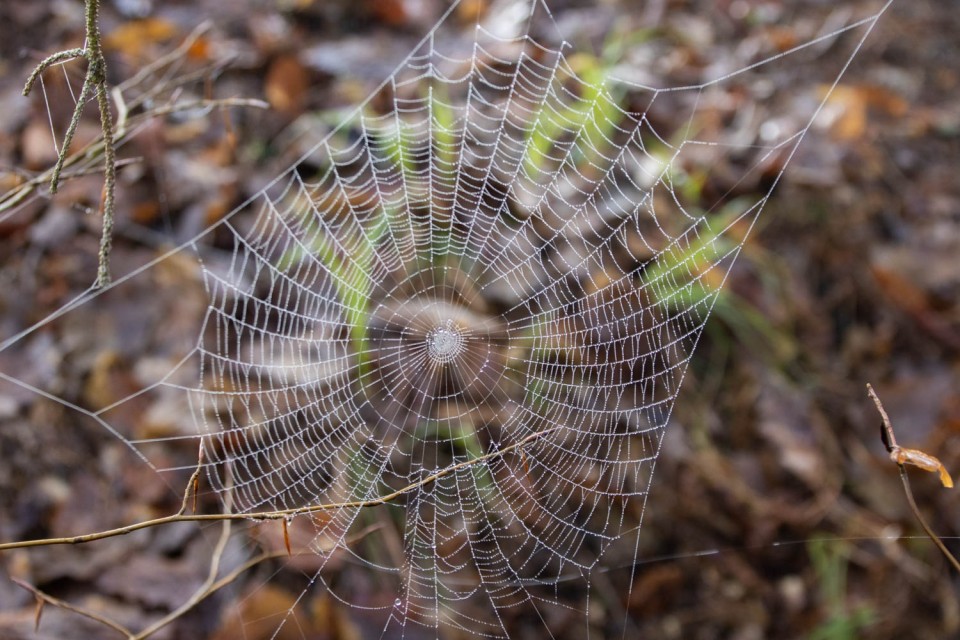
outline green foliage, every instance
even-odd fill
[[[438,87],[430,87],[428,94],[430,109],[430,122],[432,145],[432,162],[436,170],[442,175],[452,175],[456,171],[461,145],[457,131],[457,119],[455,111],[449,104],[444,91]],[[451,252],[452,212],[448,207],[431,207],[431,226],[432,250],[435,256],[444,256]]]
[[[477,431],[469,420],[456,419],[458,420],[433,420],[420,424],[414,439],[421,440],[432,440],[448,444],[452,452],[456,455],[464,455],[467,460],[475,460],[482,457],[485,453]],[[470,471],[473,475],[482,500],[489,495],[496,495],[496,490],[493,478],[486,464],[478,464],[470,467]]]
[[[726,338],[715,332],[711,332],[715,339],[726,339],[734,338],[742,344],[751,344],[761,348],[777,363],[789,362],[796,357],[797,345],[794,339],[776,326],[751,302],[724,285],[726,270],[722,262],[731,260],[735,251],[749,251],[749,245],[741,245],[752,206],[758,206],[749,199],[741,198],[732,201],[698,225],[697,232],[690,241],[676,243],[658,256],[656,260],[642,272],[641,277],[651,301],[677,314],[693,308],[712,309],[713,324],[725,326]],[[756,262],[764,258],[754,255],[743,260]],[[759,264],[758,271],[766,274],[768,265]]]
[[[378,246],[389,228],[387,214],[381,215],[359,234],[362,238],[332,238],[328,231],[312,218],[312,212],[308,211],[302,214],[309,219],[304,226],[304,237],[309,238],[303,245],[296,245],[287,250],[278,261],[280,270],[288,270],[309,256],[318,261],[331,278],[343,309],[344,318],[350,329],[351,341],[359,348],[365,338],[370,297],[373,287],[372,274]]]
[[[846,602],[847,594],[847,570],[849,562],[849,545],[842,541],[813,538],[808,541],[807,548],[817,579],[820,599],[824,602],[828,611],[828,617],[809,635],[807,640],[855,640],[861,636],[860,632],[870,627],[876,620],[876,614],[868,605],[860,605],[850,612]]]
[[[569,131],[578,131],[580,137],[571,156],[572,162],[579,167],[594,161],[600,152],[613,146],[615,131],[624,118],[624,113],[619,106],[624,92],[608,82],[612,65],[609,61],[587,54],[579,54],[569,58],[569,67],[564,71],[570,75],[575,75],[578,80],[579,94],[577,100],[559,110],[548,102],[527,137],[525,170],[529,176],[535,177],[542,173],[554,158],[552,153],[559,142],[569,137]]]
[[[620,106],[626,94],[624,88],[612,80],[613,70],[623,59],[626,51],[656,35],[656,30],[645,29],[634,31],[615,31],[607,38],[599,55],[579,53],[569,57],[566,66],[558,70],[558,82],[563,83],[575,78],[570,85],[576,91],[578,99],[558,110],[549,102],[545,104],[534,125],[527,135],[525,168],[528,176],[534,178],[543,173],[551,162],[560,159],[553,155],[559,142],[569,139],[569,132],[578,132],[580,139],[568,158],[574,165],[584,170],[592,164],[600,168],[606,164],[599,155],[616,146],[614,139],[618,128],[625,118],[625,113]]]
[[[710,307],[717,300],[727,295],[722,287],[725,273],[720,264],[738,250],[739,243],[733,236],[733,227],[749,205],[742,200],[734,200],[718,212],[698,223],[691,234],[685,236],[666,248],[641,274],[645,290],[653,302],[674,312],[678,312],[697,307]]]

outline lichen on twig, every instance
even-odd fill
[[[98,268],[95,287],[102,287],[110,283],[110,261],[115,210],[116,164],[114,142],[114,128],[106,79],[106,63],[103,53],[99,27],[99,0],[85,0],[85,21],[86,39],[84,47],[65,50],[48,56],[33,69],[24,86],[23,95],[27,97],[43,72],[52,66],[83,57],[87,63],[86,75],[70,122],[62,140],[50,182],[50,191],[55,194],[59,187],[61,173],[85,106],[91,96],[95,96],[98,106],[103,139],[104,159],[104,185],[102,201],[102,232],[98,256]]]

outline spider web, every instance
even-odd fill
[[[731,268],[773,190],[825,100],[885,7],[831,26],[786,49],[743,53],[737,69],[705,64],[691,81],[663,85],[642,78],[637,67],[598,64],[568,42],[545,2],[508,4],[522,13],[474,28],[472,42],[444,37],[443,19],[371,98],[315,143],[303,142],[309,153],[248,202],[186,244],[121,279],[107,292],[89,292],[56,315],[65,315],[178,259],[200,266],[207,311],[177,364],[141,389],[101,408],[68,405],[102,424],[148,459],[165,438],[145,437],[123,426],[127,407],[151,397],[161,408],[187,404],[196,432],[175,438],[200,441],[209,483],[243,513],[335,507],[290,516],[292,523],[311,526],[319,565],[310,579],[339,599],[382,620],[382,637],[463,633],[502,638],[519,610],[553,634],[555,612],[582,606],[564,594],[570,580],[589,581],[606,556],[636,563],[643,511],[657,457],[687,366]],[[819,80],[828,90],[810,101],[801,118],[775,117],[797,68],[828,47],[844,48],[838,66],[825,65]],[[392,599],[372,600],[365,581],[341,579],[333,561],[368,570]],[[698,187],[732,166],[738,172],[724,192],[707,198]],[[728,102],[741,91],[758,109],[740,114]],[[58,394],[3,372],[2,378],[54,398]],[[231,248],[214,252],[203,241],[216,232]],[[23,340],[33,327],[2,343],[3,350]]]

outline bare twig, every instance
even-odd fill
[[[939,473],[942,484],[947,488],[953,488],[953,480],[949,473],[939,459],[920,450],[904,448],[897,444],[889,417],[871,385],[867,384],[868,394],[872,399],[881,415],[882,423],[881,438],[890,455],[891,460],[902,466],[906,464],[912,465],[927,471]]]
[[[184,514],[192,492],[192,510],[196,514],[200,475],[203,467],[204,457],[204,451],[203,442],[201,441],[198,450],[197,465],[187,483],[179,512],[179,514]]]
[[[269,103],[256,99],[234,98],[225,98],[223,99],[205,99],[188,102],[184,102],[167,105],[154,108],[149,112],[152,117],[179,112],[197,110],[209,111],[216,108],[235,107],[247,107],[263,109],[269,109]]]
[[[515,443],[484,455],[449,466],[391,493],[375,499],[316,505],[278,511],[238,514],[232,512],[229,497],[223,514],[186,514],[191,497],[196,498],[198,482],[204,463],[202,448],[198,454],[198,463],[187,482],[179,509],[175,514],[114,529],[80,536],[34,540],[0,544],[0,551],[18,548],[83,543],[126,534],[138,530],[175,522],[196,521],[220,521],[224,527],[214,551],[206,580],[184,604],[136,634],[114,621],[51,596],[24,582],[16,581],[21,586],[35,594],[38,600],[37,623],[39,623],[43,603],[48,603],[90,618],[121,633],[129,640],[144,640],[182,616],[219,589],[235,580],[244,572],[265,560],[282,556],[302,555],[291,553],[287,520],[297,515],[342,508],[360,508],[386,504],[414,490],[461,470],[499,458],[512,451],[523,453],[525,446],[557,430],[561,427],[554,427],[527,436]],[[230,536],[231,524],[233,520],[279,520],[284,525],[285,551],[265,553],[250,560],[218,580],[221,558]],[[364,537],[377,527],[368,527],[354,538]]]
[[[80,544],[128,534],[138,530],[179,522],[195,522],[237,520],[253,520],[258,521],[283,519],[288,517],[338,509],[365,508],[390,503],[411,492],[463,469],[486,463],[513,451],[521,450],[531,443],[556,431],[562,427],[554,427],[528,435],[517,442],[487,454],[446,467],[418,481],[385,495],[373,499],[313,505],[282,510],[244,513],[185,514],[191,480],[188,484],[180,510],[174,514],[113,529],[83,535],[0,543],[0,551],[43,546]]]
[[[202,601],[238,579],[242,574],[268,560],[289,557],[312,556],[314,552],[307,550],[301,551],[291,554],[287,551],[264,552],[246,561],[219,579],[215,580],[219,567],[219,562],[228,536],[222,536],[215,554],[215,562],[211,564],[211,571],[208,579],[205,583],[186,603],[170,614],[134,636],[129,640],[144,640],[172,622],[181,617]],[[380,528],[377,524],[362,530],[356,535],[347,540],[347,544],[352,544],[368,535],[373,531]],[[229,530],[229,522],[225,522],[225,531]]]
[[[185,604],[140,632],[136,634],[114,620],[52,596],[20,579],[12,578],[15,583],[32,593],[37,598],[38,604],[36,619],[38,627],[43,605],[49,604],[88,618],[115,630],[129,640],[144,640],[181,617],[202,601],[211,596],[221,589],[237,580],[241,575],[265,561],[288,556],[285,551],[273,551],[259,554],[243,563],[219,579],[212,582],[208,580]],[[314,555],[309,551],[301,551],[293,555],[298,556]]]
[[[199,445],[197,467],[193,473],[185,491],[184,497],[186,498],[190,490],[193,495],[192,510],[196,514],[199,491],[199,485],[200,473],[203,465],[204,457],[204,446],[202,440]],[[181,506],[181,511],[185,510],[186,501]]]
[[[226,98],[222,99],[199,100],[158,106],[129,118],[130,125],[152,118],[184,111],[210,111],[214,109],[231,107],[270,108],[267,103],[256,99]],[[9,192],[0,196],[0,213],[7,211],[21,203],[42,185],[49,182],[52,171],[48,171],[31,178]],[[87,158],[95,156],[103,150],[102,140],[89,146],[78,154],[67,159],[61,178],[75,177],[93,173],[93,169],[85,168],[70,169],[80,156]],[[116,168],[134,161],[136,159],[126,159],[115,163]]]
[[[119,85],[120,89],[125,91],[136,85],[143,83],[154,74],[165,68],[186,58],[189,52],[204,34],[209,31],[212,25],[210,21],[204,21],[193,30],[182,42],[177,48],[165,54],[143,67],[133,76]]]
[[[949,477],[945,469],[938,459],[918,450],[901,448],[897,444],[892,425],[884,406],[869,382],[866,386],[869,395],[881,416],[882,422],[881,436],[884,444],[888,451],[892,460],[898,464],[901,479],[909,506],[925,533],[935,544],[956,570],[960,574],[960,562],[947,548],[940,537],[934,532],[923,517],[916,503],[909,481],[905,465],[911,464],[929,471],[939,471],[942,480]],[[952,487],[952,479],[949,484],[944,480],[945,486]]]
[[[15,578],[11,579],[21,587],[30,592],[37,598],[38,606],[36,620],[38,628],[43,605],[49,604],[88,618],[115,630],[129,640],[144,640],[181,617],[202,601],[211,596],[221,589],[237,580],[241,575],[265,561],[287,556],[286,551],[263,552],[248,560],[217,580],[208,579],[188,601],[166,616],[152,624],[141,632],[135,634],[130,630],[114,620],[52,596],[22,580]],[[309,551],[300,551],[293,556],[314,555]],[[211,570],[219,570],[219,562],[211,565]],[[222,556],[222,547],[218,543],[218,547]],[[215,578],[216,574],[211,571],[211,575]]]
[[[285,551],[264,552],[246,561],[222,577],[217,579],[219,573],[221,560],[230,536],[231,522],[225,520],[219,540],[214,550],[207,579],[184,604],[139,632],[135,634],[124,626],[106,617],[54,597],[27,583],[18,579],[13,579],[18,585],[34,594],[37,600],[36,626],[39,627],[40,619],[44,604],[50,604],[86,617],[111,628],[126,636],[127,640],[145,640],[189,612],[201,602],[221,589],[237,580],[241,575],[265,561],[285,557],[314,555],[314,551],[304,550],[291,555],[289,548]],[[353,544],[381,527],[378,525],[367,527],[348,539],[346,544]]]
[[[97,288],[108,285],[111,279],[109,265],[113,234],[116,182],[116,164],[113,125],[109,99],[104,72],[105,66],[99,69],[100,77],[97,84],[97,99],[102,127],[105,171],[103,206],[103,226],[98,256],[98,270],[96,284]],[[92,4],[98,0],[87,0]],[[102,53],[98,54],[102,61]]]
[[[209,23],[204,23],[192,31],[176,49],[162,56],[144,67],[132,77],[113,88],[110,94],[110,101],[117,112],[117,120],[112,123],[112,144],[107,145],[105,137],[98,138],[75,153],[68,154],[71,139],[60,149],[56,166],[35,176],[26,176],[23,182],[0,197],[0,213],[11,210],[32,195],[44,184],[57,185],[65,179],[94,172],[89,166],[76,166],[84,162],[94,160],[100,155],[110,153],[138,130],[141,123],[150,119],[184,111],[201,111],[205,114],[217,108],[242,107],[269,108],[268,104],[260,100],[239,98],[209,99],[165,102],[158,97],[161,92],[169,90],[171,83],[180,86],[196,81],[222,68],[230,59],[224,59],[194,72],[184,72],[181,67],[190,49],[209,28]],[[25,94],[30,92],[42,72],[54,65],[79,57],[86,58],[88,49],[79,48],[60,52],[50,56],[37,65],[28,79],[24,89]],[[153,85],[140,92],[134,90],[157,75],[161,76]],[[115,186],[115,173],[122,163],[115,160],[109,164],[105,157],[104,162],[114,167],[112,181]],[[73,116],[78,117],[85,99],[79,102]],[[101,252],[110,252],[108,247],[101,238]],[[106,200],[112,189],[105,189],[104,198],[106,210]],[[104,100],[98,94],[98,102],[102,108]],[[138,109],[136,115],[129,114]],[[56,192],[56,185],[50,189]]]
[[[38,600],[52,605],[78,614],[82,616],[95,621],[116,631],[131,640],[134,636],[133,633],[122,625],[110,619],[49,595],[26,582],[15,577],[10,579],[19,586],[32,593]],[[36,619],[39,623],[39,614]]]
[[[62,171],[87,100],[94,95],[98,104],[104,147],[104,165],[105,176],[103,200],[103,228],[98,256],[98,269],[95,287],[103,287],[110,282],[109,261],[112,240],[115,200],[116,172],[113,123],[106,81],[106,62],[103,54],[99,26],[99,0],[85,0],[85,15],[86,42],[84,47],[62,51],[49,56],[39,63],[29,76],[23,90],[23,95],[28,95],[41,74],[51,66],[81,57],[87,60],[87,72],[70,122],[64,136],[50,180],[50,191],[55,194],[58,190]]]
[[[23,91],[23,95],[28,95],[41,74],[47,69],[52,66],[66,62],[76,58],[85,56],[85,51],[82,47],[63,51],[50,55],[39,63],[31,73],[27,80]]]
[[[226,520],[222,522],[221,534],[212,554],[207,578],[188,600],[178,607],[134,636],[132,640],[144,640],[166,626],[183,616],[212,593],[211,589],[216,584],[224,551],[229,541],[232,527],[232,521]],[[196,499],[196,486],[203,461],[203,450],[201,445],[197,467],[190,479],[184,492],[184,499],[181,509],[181,513],[185,510],[188,496],[192,493]],[[231,512],[233,507],[232,478],[231,467],[228,466],[227,490],[224,508],[224,512]]]

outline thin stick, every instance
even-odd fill
[[[132,118],[128,114],[131,109],[141,107],[146,98],[155,94],[164,84],[133,100],[130,105],[125,102],[122,93],[143,82],[153,73],[164,66],[172,65],[185,56],[188,50],[209,27],[207,22],[195,29],[176,49],[144,67],[135,76],[112,89],[110,100],[118,112],[118,121],[112,124],[112,144],[105,144],[110,135],[106,135],[72,154],[67,154],[68,144],[59,150],[57,166],[31,178],[5,194],[0,195],[0,214],[22,203],[43,184],[55,185],[51,189],[54,193],[63,179],[94,172],[89,167],[67,171],[80,160],[92,159],[103,153],[106,167],[113,165],[112,175],[105,175],[104,210],[116,210],[111,193],[115,192],[116,170],[122,165],[119,161],[107,162],[107,147],[114,156],[114,149],[128,137],[127,127],[148,119],[183,111],[201,110],[208,111],[216,108],[237,107],[269,108],[268,104],[261,100],[237,98],[207,99],[148,107]],[[51,66],[77,58],[88,58],[88,49],[77,48],[52,54],[39,63],[30,74],[23,91],[24,95],[30,93],[41,74]],[[101,239],[100,254],[108,258],[113,218],[104,221],[107,233]],[[96,93],[101,115],[110,111],[97,85]],[[181,74],[175,78],[178,83],[192,81],[198,73],[208,73],[206,69],[197,73]],[[100,259],[98,269],[98,283],[109,271],[105,261]],[[78,117],[85,98],[74,109],[74,117]],[[113,184],[113,188],[106,188],[108,181]],[[217,68],[226,62],[218,61]],[[105,92],[106,81],[102,85]]]
[[[220,566],[220,562],[230,535],[230,522],[224,522],[224,528],[216,547],[207,580],[184,604],[136,634],[111,619],[56,598],[25,582],[14,577],[13,581],[36,596],[38,604],[36,622],[38,628],[43,605],[47,603],[81,615],[118,631],[126,636],[128,640],[144,640],[183,616],[201,602],[221,589],[237,580],[241,575],[265,561],[287,556],[289,552],[279,551],[262,553],[246,561],[219,579],[216,579]],[[352,544],[380,528],[378,524],[364,529],[348,539],[345,543]],[[292,556],[314,556],[312,551],[299,551]]]
[[[891,454],[892,459],[898,463],[901,481],[911,510],[926,534],[935,544],[956,570],[960,574],[960,562],[947,548],[940,537],[934,532],[923,517],[916,503],[909,481],[905,465],[899,461],[895,454],[900,448],[897,444],[891,421],[881,401],[869,382],[866,386],[869,396],[873,401],[882,418],[882,438],[885,446]]]
[[[135,636],[126,628],[120,624],[110,619],[49,595],[29,584],[17,578],[10,578],[13,582],[22,588],[30,592],[39,600],[60,608],[76,613],[82,616],[95,621],[116,631],[131,640]]]
[[[872,400],[881,416],[883,433],[883,442],[888,451],[897,445],[891,421],[881,401],[870,383],[866,383],[868,395]]]
[[[112,117],[105,77],[101,77],[97,85],[97,100],[99,108],[103,137],[105,175],[104,180],[103,214],[103,225],[100,244],[98,252],[98,270],[95,286],[100,288],[109,284],[111,279],[110,272],[110,255],[112,247],[114,220],[116,184],[116,164]]]
[[[57,193],[60,184],[61,174],[69,154],[69,150],[78,127],[87,101],[91,96],[95,96],[99,110],[104,149],[104,169],[105,175],[102,213],[103,227],[98,256],[98,268],[95,287],[100,288],[110,283],[109,257],[111,252],[115,207],[116,171],[114,140],[114,130],[106,79],[106,63],[103,53],[98,20],[99,0],[85,0],[85,47],[66,50],[50,55],[38,64],[28,77],[23,90],[23,96],[28,96],[40,75],[51,66],[81,57],[87,60],[87,71],[69,124],[64,136],[50,180],[50,192]]]
[[[130,123],[138,124],[147,119],[169,114],[186,111],[209,111],[217,108],[242,107],[268,109],[269,105],[261,100],[237,98],[223,98],[225,99],[199,100],[155,107],[129,118]],[[49,183],[52,171],[49,170],[24,182],[9,192],[0,196],[0,213],[6,212],[22,202],[44,183]],[[94,169],[86,168],[69,170],[78,157],[95,157],[103,148],[103,141],[92,144],[66,160],[61,178],[70,178],[94,173]],[[135,158],[128,158],[114,162],[116,168],[139,161]]]
[[[212,588],[216,583],[220,568],[223,555],[230,538],[232,527],[232,522],[227,520],[222,522],[221,533],[212,555],[207,577],[201,585],[186,602],[135,635],[133,640],[144,640],[166,626],[178,619],[191,610],[200,602],[210,595]],[[186,507],[186,501],[191,492],[196,496],[194,484],[198,479],[203,460],[202,444],[198,458],[198,465],[191,478],[184,493],[184,501],[181,508],[181,513]],[[233,494],[232,467],[227,466],[227,491],[224,508],[226,512],[231,512],[233,505]]]
[[[899,465],[901,481],[904,487],[908,503],[915,516],[926,534],[936,545],[953,566],[956,571],[960,574],[960,563],[954,555],[949,551],[940,537],[935,533],[922,516],[913,496],[910,486],[906,470],[904,465]]]
[[[185,102],[168,105],[160,106],[150,110],[149,115],[152,117],[185,111],[201,110],[205,111],[209,111],[215,108],[236,107],[246,107],[264,109],[270,109],[269,103],[256,99],[232,98],[224,98],[222,99],[202,99],[189,102]]]
[[[198,449],[198,454],[197,465],[187,483],[180,509],[177,513],[184,514],[191,494],[193,498],[192,505],[192,511],[196,513],[198,493],[199,489],[199,478],[202,470],[204,458],[204,449],[202,439]]]
[[[449,466],[391,493],[373,499],[323,504],[273,511],[244,513],[190,514],[184,513],[188,499],[186,493],[180,511],[172,515],[140,522],[113,529],[82,535],[12,542],[0,544],[0,551],[43,546],[80,544],[128,534],[138,530],[179,522],[193,522],[236,520],[276,520],[288,517],[325,511],[349,508],[365,508],[389,503],[413,491],[466,468],[498,458],[512,451],[521,449],[532,442],[562,428],[558,426],[531,434],[513,444],[484,455]]]
[[[30,74],[25,84],[22,95],[26,96],[30,93],[39,76],[50,67],[85,55],[85,51],[82,47],[63,51],[50,55],[39,63]]]

